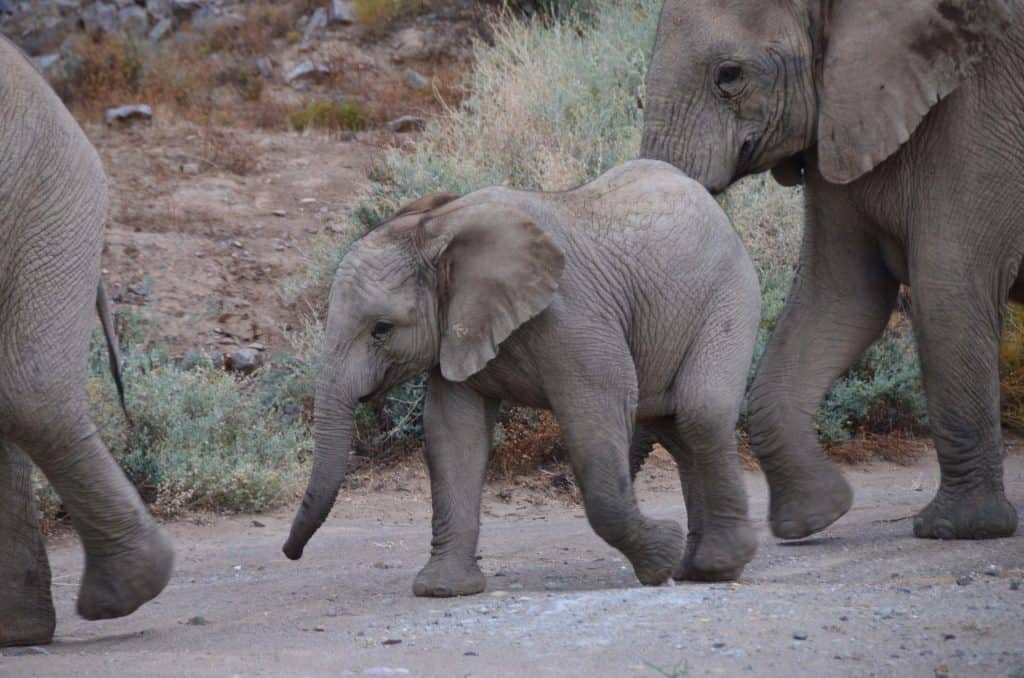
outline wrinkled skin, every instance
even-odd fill
[[[295,560],[330,511],[344,474],[356,403],[373,397],[425,370],[431,370],[424,417],[433,506],[432,557],[413,582],[416,596],[447,596],[479,593],[486,585],[476,561],[480,500],[498,406],[504,400],[555,411],[583,494],[588,521],[599,536],[626,555],[642,583],[656,585],[674,577],[712,580],[736,578],[756,550],[739,469],[734,431],[761,308],[755,271],[727,219],[707,192],[667,164],[636,160],[572,192],[545,194],[491,188],[463,196],[441,195],[419,200],[354,244],[341,265],[331,291],[325,358],[315,401],[315,460],[310,483],[283,552]],[[652,520],[639,512],[630,477],[629,455],[636,425],[657,438],[678,460],[690,530],[685,542],[677,522]]]
[[[941,467],[941,482],[935,499],[914,518],[914,534],[929,538],[989,538],[1013,535],[1018,516],[1004,494],[997,355],[1005,300],[1024,300],[1020,264],[1024,249],[1024,91],[1019,82],[1024,63],[1024,4],[1018,0],[668,0],[664,6],[648,82],[642,155],[671,162],[715,192],[742,176],[770,169],[782,184],[806,183],[806,229],[795,283],[759,368],[751,393],[750,440],[771,487],[770,520],[776,536],[799,539],[826,527],[850,509],[853,491],[818,446],[813,416],[827,388],[878,338],[890,316],[900,283],[911,286],[913,323],[922,361],[930,424]]]
[[[49,568],[39,527],[31,480],[31,459],[60,495],[85,548],[86,563],[77,605],[79,613],[90,620],[126,615],[158,594],[171,576],[172,549],[101,440],[89,416],[85,391],[88,347],[99,308],[109,340],[113,338],[105,296],[100,285],[100,253],[107,206],[107,184],[96,153],[67,111],[26,59],[7,40],[0,37],[0,244],[0,425],[0,646],[49,643],[54,627]]]

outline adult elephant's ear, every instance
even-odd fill
[[[845,184],[861,177],[899,149],[904,144],[933,105],[952,92],[984,56],[993,42],[1002,38],[1011,16],[1006,0],[810,0],[825,7],[816,27],[823,56],[819,96],[818,151],[820,173],[831,182]]]
[[[505,205],[488,204],[459,207],[423,221],[423,251],[436,263],[441,330],[440,363],[443,376],[450,381],[462,381],[479,371],[497,354],[499,344],[517,328],[544,310],[552,301],[564,269],[564,256],[559,246],[522,211]]]

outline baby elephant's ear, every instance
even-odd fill
[[[407,204],[400,208],[392,217],[392,219],[401,216],[433,210],[461,197],[459,193],[441,192],[422,197]]]
[[[523,212],[513,207],[489,204],[463,207],[430,219],[423,224],[427,248],[437,266],[439,307],[441,319],[440,363],[443,376],[450,381],[462,381],[479,371],[497,354],[499,344],[521,325],[541,312],[551,303],[564,268],[564,256],[558,245]]]

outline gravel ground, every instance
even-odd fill
[[[296,564],[279,553],[290,522],[290,510],[262,516],[205,517],[169,525],[179,550],[176,575],[160,598],[126,619],[88,623],[73,614],[81,561],[80,549],[71,534],[53,538],[51,546],[59,620],[56,642],[35,654],[0,657],[0,675],[23,676],[314,676],[735,675],[1024,676],[1024,534],[998,541],[942,543],[911,538],[911,515],[932,496],[939,473],[932,454],[910,468],[878,463],[845,470],[858,492],[853,511],[817,537],[788,545],[773,539],[765,522],[766,488],[760,473],[746,473],[762,547],[738,584],[639,587],[622,557],[594,536],[577,505],[548,493],[498,484],[487,489],[480,551],[489,589],[479,596],[446,600],[413,598],[410,585],[429,549],[429,498],[424,473],[417,464],[342,495],[332,516]],[[656,456],[638,482],[644,510],[657,517],[683,516],[683,507],[671,462]],[[1024,516],[1024,457],[1018,449],[1007,458],[1008,495]]]

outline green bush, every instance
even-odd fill
[[[358,103],[349,101],[337,102],[329,101],[311,102],[306,108],[295,111],[289,114],[289,121],[294,129],[300,132],[313,127],[334,131],[359,131],[367,129],[369,125],[369,118]]]

